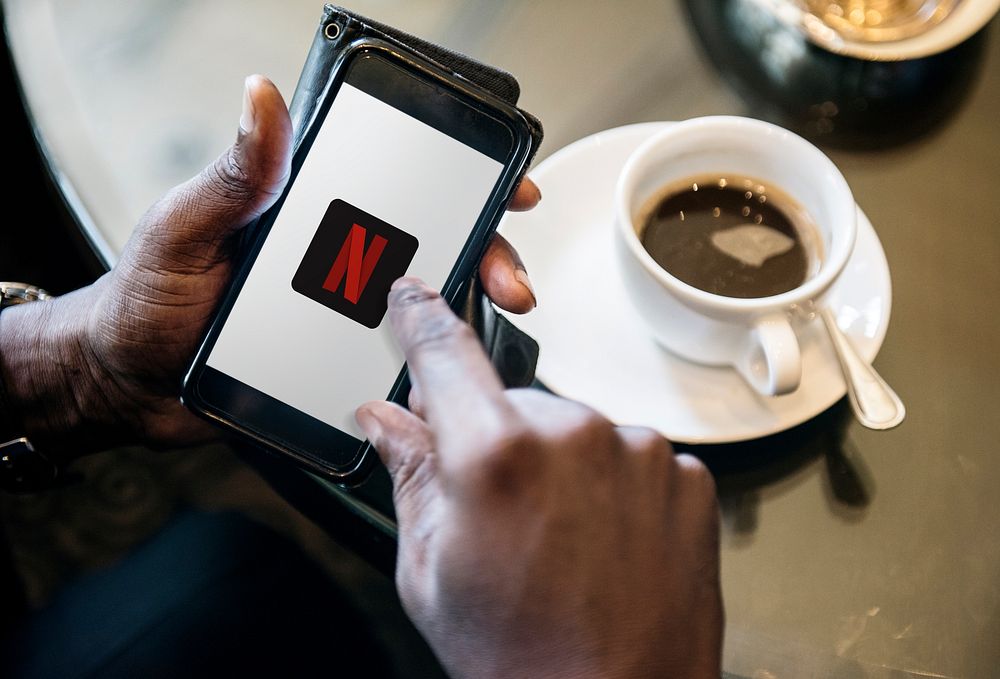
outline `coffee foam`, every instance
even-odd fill
[[[768,196],[785,213],[809,256],[808,278],[816,275],[820,270],[824,257],[823,240],[813,219],[807,210],[786,192],[769,182],[740,175],[726,175],[722,172],[687,177],[665,184],[651,194],[642,204],[634,218],[634,223],[638,225],[646,223],[659,204],[669,197],[699,185],[706,186],[724,181],[726,186],[753,189]],[[711,242],[719,251],[749,266],[760,267],[768,260],[789,251],[794,245],[794,241],[784,234],[766,225],[747,222],[713,234]]]
[[[795,246],[795,241],[786,235],[766,225],[750,224],[743,224],[717,231],[711,235],[710,241],[716,249],[746,265],[760,268],[767,260],[790,251]]]

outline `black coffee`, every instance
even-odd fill
[[[714,294],[740,298],[766,297],[791,290],[802,284],[818,265],[815,231],[807,214],[785,194],[756,180],[743,177],[721,177],[717,175],[690,179],[666,189],[648,203],[640,218],[642,244],[658,264],[674,276],[691,285]]]

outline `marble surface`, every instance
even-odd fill
[[[121,249],[137,218],[167,188],[194,174],[232,141],[238,122],[243,77],[256,72],[270,76],[290,99],[323,4],[312,0],[211,0],[148,0],[123,4],[114,0],[4,0],[13,46],[34,113],[56,159],[69,176],[107,243],[110,258]],[[522,104],[545,121],[547,138],[539,158],[583,135],[629,122],[668,119],[739,108],[735,98],[723,90],[699,85],[711,77],[685,34],[671,28],[684,24],[680,3],[645,0],[600,4],[518,0],[503,2],[364,0],[350,4],[357,12],[379,18],[514,72],[522,82]]]

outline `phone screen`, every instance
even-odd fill
[[[402,275],[414,275],[442,290],[502,175],[515,143],[508,127],[452,95],[447,89],[413,74],[374,54],[354,58],[206,360],[208,367],[267,397],[357,438],[364,438],[353,417],[356,407],[365,401],[386,398],[405,361],[392,336],[386,314],[386,298],[390,285]]]

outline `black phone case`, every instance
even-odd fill
[[[397,50],[404,58],[408,52],[450,75],[455,86],[484,89],[499,101],[494,106],[508,105],[511,116],[522,118],[531,140],[516,179],[520,180],[541,140],[541,127],[531,115],[514,109],[519,87],[510,75],[331,5],[327,5],[290,107],[294,128],[294,148],[297,153],[304,140],[314,137],[323,105],[330,96],[331,87],[339,86],[339,68],[346,56],[360,47]],[[476,330],[505,383],[509,386],[526,386],[532,382],[538,351],[537,345],[497,313],[481,291],[475,272],[463,282],[451,282],[445,289],[453,306]],[[363,481],[377,458],[367,443],[361,453],[349,464],[337,467],[294,453],[285,445],[286,452],[308,467],[339,484],[352,485]],[[241,424],[211,414],[212,408],[197,395],[198,368],[193,368],[185,383],[184,400],[206,415],[227,422],[230,427],[267,446],[277,445]],[[404,371],[390,392],[390,398],[400,401],[405,397],[409,385]],[[218,317],[210,330],[209,340],[199,351],[195,366],[203,365],[206,347],[217,335],[221,323]],[[249,237],[253,255],[262,242],[257,228]],[[468,271],[475,262],[462,259],[457,266]],[[238,276],[244,278],[248,265],[244,265]],[[231,293],[225,304],[232,306]]]
[[[343,49],[359,38],[377,38],[413,51],[442,68],[486,90],[515,107],[520,95],[520,85],[511,74],[335,5],[326,4],[290,106],[296,148],[310,131],[333,75],[333,68]],[[476,274],[466,282],[460,314],[476,331],[506,387],[526,387],[532,384],[539,351],[537,343],[496,311],[483,292]],[[543,138],[543,130],[539,120],[522,109],[518,109],[529,124],[533,141],[531,154],[524,168],[528,167]]]

